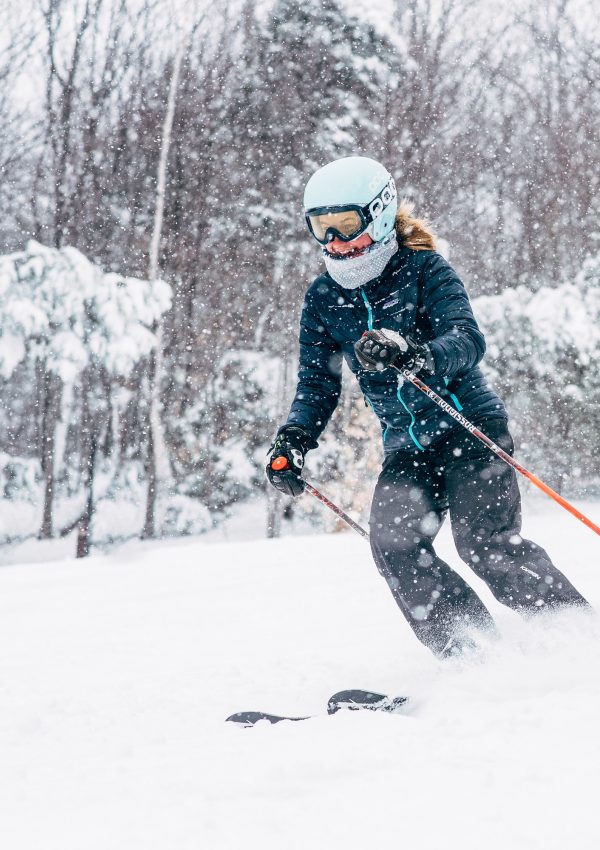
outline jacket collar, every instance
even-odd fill
[[[380,276],[370,281],[362,287],[361,287],[368,299],[386,296],[395,282],[393,273],[399,269],[404,263],[406,259],[407,250],[400,246],[397,252],[393,255]]]
[[[359,288],[352,290],[346,289],[334,281],[332,277],[325,270],[320,277],[324,278],[333,292],[352,302],[362,301],[362,291],[369,300],[375,300],[382,297],[386,297],[396,283],[394,273],[406,263],[410,250],[401,245],[398,250],[391,258],[381,275]]]

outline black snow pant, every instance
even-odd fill
[[[450,516],[453,536],[459,555],[479,577],[485,581],[498,601],[512,608],[530,612],[554,606],[588,603],[552,563],[547,553],[536,544],[521,537],[521,503],[515,471],[463,428],[452,428],[441,440],[425,451],[398,451],[386,457],[374,494],[370,519],[371,547],[377,567],[387,582],[398,605],[419,639],[435,653],[444,655],[456,634],[466,627],[493,628],[492,616],[470,586],[434,552],[433,542],[447,512]],[[491,419],[481,423],[481,430],[512,456],[513,444],[505,419]]]

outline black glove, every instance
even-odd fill
[[[301,477],[302,470],[306,453],[312,448],[316,448],[317,444],[303,428],[293,425],[289,425],[280,429],[270,450],[270,459],[265,471],[269,481],[274,487],[289,496],[296,497],[304,491],[304,482]],[[285,465],[281,459],[285,459]]]
[[[422,371],[432,374],[435,368],[432,354],[428,346],[416,343],[409,337],[403,337],[396,332],[386,329],[376,329],[365,332],[355,344],[354,349],[359,362],[363,368],[369,371],[381,371],[391,366],[401,370],[406,369],[415,373]]]

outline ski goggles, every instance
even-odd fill
[[[312,208],[305,213],[307,225],[314,238],[322,245],[326,245],[336,237],[346,242],[354,240],[367,230],[370,224],[382,213],[385,208],[396,196],[396,189],[393,179],[390,180],[377,196],[368,204],[364,206],[351,204],[347,205]]]
[[[368,207],[353,206],[317,208],[306,212],[307,225],[314,238],[322,245],[326,245],[336,237],[344,241],[350,241],[358,237],[366,230],[373,219],[368,215]]]

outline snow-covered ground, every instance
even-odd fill
[[[8,850],[226,850],[317,850],[381,846],[423,850],[566,850],[595,850],[600,844],[597,798],[600,772],[600,621],[594,613],[571,612],[527,622],[495,604],[479,581],[472,580],[496,614],[503,636],[480,663],[438,662],[414,639],[371,561],[367,544],[352,533],[324,536],[289,536],[277,541],[210,542],[209,538],[190,542],[129,546],[110,556],[74,561],[10,565],[0,568],[0,844]],[[535,502],[528,512],[525,533],[547,546],[555,561],[596,606],[600,607],[600,539],[556,506]],[[407,715],[323,713],[328,695],[346,687],[361,687],[414,697]],[[244,708],[317,715],[313,720],[244,730],[222,722],[227,714]],[[460,565],[445,528],[438,548],[456,567]],[[598,521],[600,504],[580,505]]]

